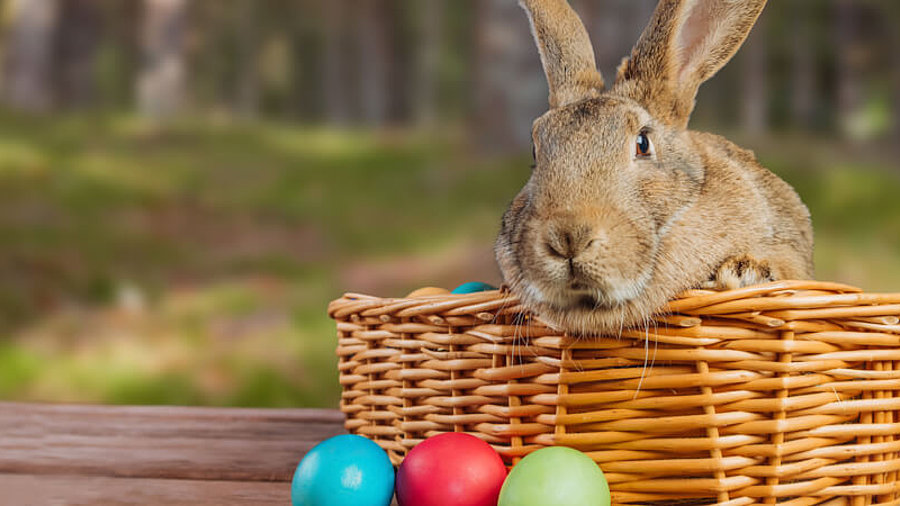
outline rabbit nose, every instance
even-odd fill
[[[551,229],[546,238],[545,242],[547,251],[551,256],[570,261],[576,258],[593,244],[595,240],[588,227],[580,226],[575,227],[571,227]]]

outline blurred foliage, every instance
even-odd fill
[[[0,397],[10,399],[236,405],[334,405],[337,397],[333,326],[325,314],[326,303],[350,287],[339,271],[344,266],[398,254],[429,256],[463,242],[480,241],[488,249],[503,205],[527,174],[527,163],[503,161],[498,165],[470,159],[453,150],[453,142],[398,134],[344,133],[271,124],[250,126],[185,123],[157,129],[132,118],[72,116],[52,119],[3,115],[0,120],[7,134],[0,144],[0,274]],[[412,289],[420,281],[400,277],[399,290]]]
[[[0,122],[0,245],[0,399],[259,406],[335,406],[339,395],[334,356],[335,330],[326,313],[327,302],[348,290],[369,290],[381,295],[401,295],[421,285],[450,285],[475,278],[497,283],[490,247],[503,209],[529,175],[528,156],[476,157],[454,133],[427,135],[406,132],[338,131],[270,123],[242,124],[184,122],[163,128],[123,116],[72,116],[47,119],[2,114]],[[889,162],[863,150],[808,138],[784,137],[755,145],[762,161],[794,185],[811,208],[817,233],[818,278],[854,283],[872,291],[900,290],[900,198],[900,174]]]

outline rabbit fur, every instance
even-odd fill
[[[552,325],[574,334],[609,333],[647,322],[648,317],[683,290],[701,287],[728,289],[779,279],[811,279],[813,236],[809,213],[793,188],[758,163],[754,154],[717,135],[686,129],[699,85],[718,71],[737,52],[763,8],[766,0],[662,0],[632,51],[620,64],[614,84],[606,90],[585,28],[566,0],[519,0],[529,17],[549,86],[549,110],[532,124],[535,166],[530,178],[504,214],[495,252],[505,282],[524,304]]]

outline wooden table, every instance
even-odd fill
[[[53,405],[0,403],[0,505],[27,505],[201,504],[234,505],[290,504],[290,479],[297,463],[310,448],[323,439],[343,432],[343,416],[336,410],[295,409],[224,409],[216,408]]]

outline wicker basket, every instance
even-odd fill
[[[585,452],[601,465],[610,483],[614,504],[754,504],[829,505],[900,504],[900,294],[870,294],[836,283],[785,281],[725,292],[691,291],[670,303],[662,315],[646,328],[624,331],[621,337],[571,338],[553,330],[523,310],[514,297],[500,291],[391,300],[350,293],[330,304],[328,313],[337,321],[339,365],[347,430],[373,438],[398,465],[407,451],[426,437],[446,431],[465,431],[486,440],[512,465],[527,453],[548,445],[566,445]]]

